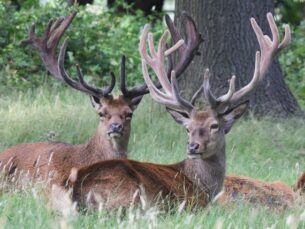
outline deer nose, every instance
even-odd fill
[[[111,130],[114,132],[115,132],[119,133],[123,131],[123,127],[122,124],[116,123],[112,123],[110,126]]]
[[[199,148],[199,144],[197,143],[191,143],[188,145],[188,149],[189,153],[193,154],[196,153],[196,152]]]

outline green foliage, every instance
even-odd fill
[[[127,65],[128,83],[133,84],[143,81],[140,74],[140,60],[138,52],[138,45],[140,30],[144,24],[152,21],[152,19],[145,17],[139,12],[135,15],[118,14],[99,5],[75,8],[77,6],[69,7],[65,1],[56,1],[44,6],[36,7],[34,6],[16,11],[16,9],[7,2],[0,2],[0,81],[1,86],[23,88],[36,87],[44,82],[54,84],[56,80],[49,80],[46,72],[37,54],[31,47],[20,47],[20,41],[26,38],[28,29],[33,22],[37,22],[37,32],[41,35],[49,20],[63,15],[67,15],[76,9],[78,13],[72,24],[65,35],[70,37],[70,42],[68,48],[66,65],[71,75],[75,75],[75,67],[71,68],[72,64],[79,63],[88,82],[93,81],[97,84],[101,83],[101,77],[106,75],[105,80],[109,78],[109,72],[114,71],[118,76],[121,56],[124,53],[127,57]],[[160,34],[162,26],[161,22],[155,22],[154,33]]]
[[[282,54],[279,59],[281,63],[282,69],[284,73],[285,79],[289,86],[292,90],[294,94],[297,98],[300,104],[304,107],[305,103],[305,44],[305,21],[301,21],[303,22],[297,27],[293,29],[292,41],[288,48]]]
[[[280,15],[281,19],[282,22],[287,23],[288,23],[295,26],[300,24],[300,23],[304,17],[304,0],[275,0],[275,5],[277,14]]]

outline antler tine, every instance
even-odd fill
[[[285,27],[285,34],[283,39],[281,42],[280,39],[279,32],[277,26],[271,13],[269,12],[267,16],[268,23],[271,30],[272,36],[272,40],[268,35],[264,35],[261,29],[254,18],[251,18],[251,24],[254,31],[256,35],[260,48],[260,52],[256,52],[255,68],[253,77],[249,84],[240,89],[239,91],[235,92],[231,99],[231,102],[235,102],[246,95],[253,91],[264,78],[273,58],[277,53],[288,45],[291,39],[291,34],[290,30],[288,26]]]
[[[84,81],[83,76],[81,72],[81,70],[78,64],[76,65],[77,71],[77,73],[79,81],[83,87],[90,91],[92,91],[96,94],[102,95],[99,97],[103,97],[106,96],[111,93],[115,85],[115,76],[113,72],[110,72],[111,80],[110,85],[101,90],[95,87],[89,85]]]
[[[233,103],[237,101],[248,94],[256,88],[260,80],[261,72],[260,74],[261,59],[261,55],[259,51],[257,51],[256,54],[255,63],[255,67],[253,76],[251,81],[247,85],[243,87],[233,94],[230,100],[231,103]]]
[[[199,89],[195,92],[191,99],[190,103],[194,106],[195,106],[196,101],[203,91],[203,86],[201,85]]]
[[[172,71],[171,75],[172,84],[171,87],[173,91],[173,94],[169,95],[164,93],[157,89],[157,88],[152,81],[149,75],[146,62],[143,58],[142,61],[142,68],[144,79],[147,85],[152,98],[157,102],[169,108],[176,110],[183,111],[189,113],[190,113],[193,108],[193,106],[187,102],[187,101],[180,97],[179,93],[179,89],[178,89],[176,80],[175,73],[176,72]],[[183,105],[180,103],[182,100]],[[184,108],[183,104],[184,105],[187,104]]]
[[[168,59],[168,69],[166,73],[168,79],[170,79],[172,70],[176,71],[176,77],[179,78],[194,57],[198,50],[200,44],[203,40],[198,32],[194,22],[191,17],[184,13],[183,14],[183,19],[182,24],[186,27],[187,35],[187,44],[181,44],[181,42],[185,42],[181,38],[181,36],[174,25],[172,21],[167,14],[165,17],[166,23],[170,32],[173,41],[174,47],[172,47],[172,50],[167,48],[166,43],[164,49],[168,49],[165,55]],[[132,98],[138,97],[146,94],[149,92],[147,87],[145,84],[133,87],[134,88],[128,89],[126,87],[126,78],[125,74],[121,74],[121,81],[120,85],[123,95],[127,97]],[[174,70],[173,68],[173,61],[170,53],[176,50],[176,46],[182,47],[178,49],[179,55],[179,60]],[[145,46],[146,39],[142,41],[145,43],[139,46],[144,47],[143,51],[143,55],[145,56],[147,61],[151,60],[147,53]],[[143,33],[145,33],[145,29],[148,37],[149,29],[149,25],[147,25],[147,28],[144,28]],[[166,89],[170,89],[170,83],[163,80],[166,85]],[[162,86],[160,82],[155,83],[156,88],[161,88]],[[151,35],[151,40],[150,44],[153,44],[153,39]],[[151,46],[151,51],[154,51],[154,46]],[[165,38],[164,42],[167,40]],[[160,48],[157,50],[161,50]]]
[[[50,20],[44,33],[41,37],[38,37],[35,32],[35,23],[30,27],[29,32],[28,38],[20,42],[23,45],[31,45],[35,49],[36,49],[46,68],[52,75],[52,76],[58,80],[64,81],[59,72],[57,64],[56,48],[61,38],[71,23],[77,12],[73,12],[72,14],[66,17],[61,17],[56,20]]]
[[[144,27],[141,37],[139,46],[142,59],[153,68],[158,77],[160,83],[162,87],[166,92],[170,92],[171,90],[171,86],[168,78],[164,68],[160,67],[164,64],[163,63],[165,55],[165,48],[166,40],[168,35],[168,31],[165,31],[162,36],[159,42],[158,49],[158,51],[155,50],[153,42],[153,37],[151,33],[149,33],[150,26],[147,23]],[[146,49],[146,44],[145,46],[146,41],[148,41],[150,52],[152,56],[149,56]],[[176,50],[179,46],[175,46]],[[169,50],[173,51],[174,50],[168,49]],[[179,44],[181,45],[181,41]]]
[[[214,96],[211,90],[209,79],[210,78],[210,74],[209,69],[206,69],[204,74],[203,87],[202,85],[204,96],[210,105],[212,109],[215,109],[220,112],[224,112],[223,111],[229,103],[230,102],[235,91],[235,80],[236,78],[234,74],[231,79],[229,81],[229,88],[227,93],[217,98]]]
[[[142,68],[144,79],[147,85],[149,90],[152,97],[155,101],[168,107],[172,109],[178,110],[189,113],[194,109],[193,105],[184,99],[180,96],[177,82],[176,78],[175,71],[171,71],[171,84],[169,81],[166,74],[164,64],[164,56],[168,55],[179,48],[185,42],[179,41],[173,46],[166,50],[165,46],[166,38],[168,33],[166,32],[164,33],[159,42],[158,48],[157,52],[154,47],[152,36],[149,32],[149,27],[150,26],[146,25],[143,31],[140,39],[140,43],[139,47],[142,60]],[[155,73],[164,91],[165,92],[160,91],[153,82],[148,73],[147,64],[151,67]],[[147,55],[146,47],[145,45],[146,41],[148,42],[151,56]]]
[[[121,64],[120,71],[121,69],[120,80],[120,87],[122,94],[126,97],[130,99],[133,99],[149,93],[148,89],[146,84],[141,85],[133,87],[134,88],[128,89],[126,86],[126,74],[125,67],[126,57],[123,55],[121,59]]]
[[[83,76],[80,69],[78,65],[76,66],[78,75],[79,81],[74,80],[69,76],[65,70],[64,66],[65,54],[69,39],[67,37],[64,41],[63,45],[61,47],[59,56],[58,61],[59,73],[60,71],[61,76],[66,83],[73,88],[80,91],[96,97],[99,98],[106,97],[113,89],[115,85],[115,77],[113,73],[111,73],[111,82],[109,86],[103,89],[95,88],[97,87],[90,86],[84,81]]]
[[[186,43],[179,48],[178,53],[178,61],[174,68],[175,69],[169,69],[175,71],[178,78],[185,70],[194,57],[197,53],[199,46],[203,41],[202,37],[200,33],[198,33],[195,23],[193,20],[187,13],[183,12],[183,18],[182,23],[184,24],[186,32]],[[182,39],[182,37],[178,31],[170,17],[167,14],[165,17],[166,23],[170,32],[172,37],[173,43],[177,43],[178,41]]]
[[[282,49],[286,47],[289,43],[291,39],[291,35],[290,30],[288,26],[285,27],[285,35],[281,43],[279,34],[278,29],[271,13],[268,13],[267,16],[269,26],[271,30],[272,36],[272,40],[268,35],[264,35],[263,31],[261,29],[254,18],[251,18],[251,24],[254,31],[256,35],[260,48],[260,53],[258,50],[256,53],[254,74],[250,82],[239,90],[235,92],[235,77],[233,76],[230,82],[230,87],[229,92],[225,95],[217,99],[212,94],[209,87],[208,77],[205,77],[205,85],[204,89],[206,97],[214,109],[223,109],[228,107],[232,103],[237,102],[241,98],[247,95],[254,90],[258,85],[264,78],[274,56]]]
[[[194,106],[189,102],[180,96],[178,85],[176,77],[175,71],[172,71],[171,74],[171,79],[172,91],[175,99],[179,105],[179,109],[182,105],[183,109],[181,110],[185,110],[185,108],[188,112],[189,114],[194,108]]]
[[[285,34],[283,40],[280,42],[278,29],[276,25],[273,17],[271,13],[267,13],[267,18],[269,26],[271,30],[273,41],[268,35],[264,35],[261,29],[254,18],[251,18],[251,24],[254,31],[258,40],[261,52],[261,56],[260,77],[260,81],[262,80],[271,62],[273,57],[281,50],[287,46],[290,43],[291,39],[291,33],[289,27],[290,26],[285,26]]]

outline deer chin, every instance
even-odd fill
[[[192,153],[188,152],[187,154],[187,158],[192,159],[201,159],[202,157],[202,153]]]
[[[120,139],[121,138],[123,134],[118,132],[108,132],[108,137],[111,139]]]

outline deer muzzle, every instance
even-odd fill
[[[112,138],[117,138],[122,136],[123,135],[123,131],[124,129],[122,124],[118,123],[112,123],[110,126],[108,133],[108,136]]]

